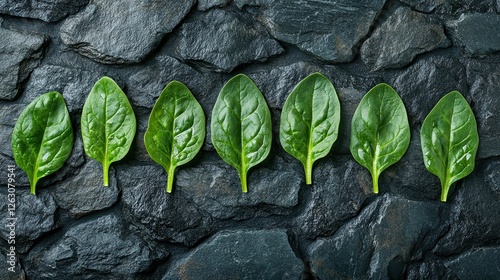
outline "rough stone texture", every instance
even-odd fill
[[[498,17],[499,0],[428,0],[372,1],[276,0],[124,1],[94,0],[63,22],[48,22],[1,12],[0,67],[0,168],[15,164],[10,146],[12,130],[21,111],[38,95],[54,90],[62,93],[69,109],[75,135],[73,153],[62,168],[39,182],[36,196],[29,195],[28,179],[24,171],[16,167],[18,273],[6,276],[0,270],[0,280],[12,276],[16,279],[178,279],[183,275],[205,278],[275,279],[390,279],[496,279],[500,244],[500,162],[499,130],[500,51],[471,54],[464,43],[483,34],[460,33],[458,19],[478,19],[476,27],[479,33]],[[272,148],[268,158],[249,172],[249,192],[243,195],[236,170],[222,161],[211,144],[210,122],[213,106],[224,83],[237,73],[245,73],[253,79],[264,95],[270,107],[273,127]],[[316,71],[331,79],[341,103],[341,120],[338,138],[329,154],[314,164],[312,186],[305,185],[302,164],[283,150],[279,142],[280,113],[287,97],[299,81]],[[438,178],[427,171],[423,164],[419,133],[423,120],[441,97],[453,90],[460,91],[472,107],[478,123],[480,146],[474,171],[470,176],[453,184],[446,203],[438,202],[441,190]],[[403,158],[380,175],[380,195],[372,194],[370,172],[355,162],[350,153],[349,145],[352,116],[361,99],[372,87],[382,82],[392,85],[405,103],[411,128],[411,144]],[[152,108],[164,87],[174,79],[185,83],[205,110],[207,133],[203,148],[193,161],[177,169],[173,194],[165,193],[167,176],[163,168],[152,161],[145,149],[143,138]],[[137,119],[137,133],[130,151],[126,157],[112,165],[112,186],[103,188],[100,164],[85,156],[80,133],[81,109],[93,85],[102,76],[112,77],[122,88],[131,102]],[[385,35],[397,29],[399,33],[369,50],[375,53],[384,51],[385,62],[397,61],[402,55],[395,51],[406,48],[419,54],[396,68],[373,70],[365,64],[359,50],[384,30]],[[437,27],[442,32],[441,23],[447,23],[445,33],[453,45],[420,54],[420,34],[433,38],[425,25]],[[197,43],[202,59],[184,59],[180,54],[189,50],[180,43],[188,39]],[[0,263],[4,263],[8,248],[4,214],[0,219]],[[6,213],[8,190],[6,176],[0,179],[0,212]],[[42,1],[1,1],[11,12],[19,5],[42,5]],[[254,51],[278,45],[279,54],[258,59]],[[70,5],[67,0],[47,1],[46,15],[52,15],[49,6]],[[251,46],[241,38],[259,38],[271,45]],[[60,37],[75,39],[76,45],[68,47]],[[397,19],[407,22],[391,26],[386,24]],[[491,36],[480,44],[494,40],[496,33],[488,31]],[[286,272],[281,278],[274,273],[278,269]],[[67,8],[59,15],[77,12]],[[222,44],[231,41],[237,49]],[[92,59],[81,55],[75,50],[91,55]],[[402,48],[385,48],[392,43]]]
[[[94,211],[101,210],[112,206],[117,201],[119,193],[117,186],[114,168],[110,168],[109,173],[109,187],[103,187],[102,170],[102,165],[96,161],[92,160],[84,166],[78,174],[71,178],[67,179],[56,188],[52,188],[51,192],[60,208],[68,210],[74,217],[80,217]]]
[[[72,278],[85,279],[101,279],[107,276],[113,279],[132,279],[136,274],[149,269],[154,259],[158,258],[160,254],[169,254],[158,250],[153,251],[145,241],[134,235],[123,234],[124,226],[118,216],[111,214],[84,222],[71,228],[60,238],[55,242],[46,246],[38,246],[31,251],[27,259],[26,272],[29,278],[56,279],[68,279]]]
[[[0,17],[0,83],[2,86],[0,89],[0,99],[7,100],[12,100],[18,95],[20,86],[40,62],[43,56],[43,49],[46,38],[39,34],[10,30],[2,27],[2,20]]]
[[[55,214],[57,206],[52,196],[47,191],[37,191],[37,196],[31,195],[28,189],[16,188],[15,204],[15,208],[13,212],[9,212],[8,193],[6,188],[2,188],[0,194],[0,198],[3,203],[0,204],[0,213],[3,213],[0,219],[2,226],[0,229],[0,234],[1,238],[7,241],[13,228],[8,228],[4,225],[11,225],[13,221],[11,218],[15,218],[15,232],[16,250],[20,253],[25,253],[29,250],[36,240],[48,232],[55,229],[57,226],[55,218]]]
[[[274,159],[269,168],[255,167],[248,173],[248,193],[242,193],[240,180],[236,170],[223,162],[220,158],[212,159],[205,158],[202,164],[187,168],[179,168],[176,180],[176,194],[179,194],[195,204],[199,210],[207,212],[214,218],[221,219],[230,219],[241,220],[263,216],[289,214],[294,206],[298,204],[298,192],[303,179],[302,174],[296,171],[297,165],[290,165],[279,158]]]
[[[219,233],[209,241],[201,245],[195,250],[174,264],[170,270],[163,278],[164,280],[177,279],[295,279],[300,279],[303,269],[303,263],[296,257],[289,244],[287,235],[284,231],[274,230],[240,230]]]
[[[467,64],[467,79],[470,86],[470,93],[473,104],[473,110],[476,117],[480,139],[478,157],[483,158],[500,155],[500,147],[498,144],[500,140],[500,134],[497,132],[500,131],[500,70],[497,63],[482,63],[479,61],[472,61]]]
[[[437,214],[438,208],[437,204],[409,200],[390,195],[384,195],[368,206],[361,212],[359,216],[349,222],[335,233],[332,237],[316,241],[308,248],[308,258],[311,263],[311,271],[321,279],[397,279],[402,277],[406,262],[411,260],[414,253],[423,247],[426,236],[434,230],[440,222]]]
[[[235,0],[236,5],[240,8],[259,6],[256,12],[258,17],[267,27],[272,36],[279,40],[296,45],[301,49],[328,61],[337,62],[348,62],[357,54],[356,46],[368,33],[372,24],[383,7],[385,0],[366,0],[353,2],[344,0],[332,2],[328,1],[306,0]]]
[[[48,1],[40,0],[4,0],[0,2],[0,13],[4,13],[9,15],[39,19],[48,22],[52,22],[60,20],[71,14],[75,13],[82,7],[87,4],[90,0],[52,0]]]
[[[181,37],[178,48],[179,54],[184,60],[195,61],[200,61],[217,71],[225,72],[229,72],[236,67],[241,64],[257,61],[264,61],[273,56],[282,53],[283,49],[278,42],[273,39],[268,37],[265,30],[240,18],[233,13],[221,10],[212,10],[194,21],[185,23],[180,28]]]
[[[427,262],[410,264],[407,268],[406,272],[405,279],[412,280],[428,279],[445,280],[461,280],[457,276],[450,271],[441,261],[431,261]]]
[[[451,212],[448,222],[448,231],[437,244],[435,250],[436,254],[447,256],[452,255],[457,252],[463,252],[470,248],[483,246],[498,245],[498,240],[500,240],[500,193],[498,188],[500,180],[500,161],[492,161],[477,165],[475,173],[465,179],[455,187],[455,191],[449,193],[448,197],[452,204]]]
[[[82,109],[90,90],[101,75],[95,71],[73,67],[54,65],[48,64],[35,69],[32,74],[32,77],[27,84],[26,91],[20,99],[21,102],[27,105],[40,95],[50,91],[55,91],[59,92],[63,95],[69,111],[71,113],[81,112]]]
[[[134,74],[130,76],[127,82],[128,90],[130,94],[129,98],[134,105],[144,107],[148,109],[152,109],[157,99],[160,95],[162,91],[169,82],[176,80],[184,83],[203,105],[206,104],[200,100],[206,96],[205,92],[210,85],[210,80],[206,78],[203,74],[185,64],[183,64],[174,58],[162,55],[156,58],[153,64],[148,67],[141,67]],[[156,77],[153,81],[150,77]]]
[[[121,1],[107,0],[95,0],[80,12],[68,18],[61,27],[61,38],[63,43],[74,49],[81,54],[101,63],[132,63],[141,61],[157,46],[164,35],[172,31],[175,26],[184,18],[194,3],[194,0],[180,1],[172,0],[168,1],[150,0],[146,1],[134,0]]]
[[[411,62],[417,55],[430,51],[436,48],[448,47],[450,43],[445,34],[443,29],[440,25],[433,23],[429,17],[424,14],[412,11],[407,8],[398,8],[365,42],[361,49],[361,56],[364,62],[373,70],[377,70],[389,68],[399,68],[404,66]]]
[[[230,2],[230,0],[199,0],[197,5],[197,9],[200,11],[205,11],[210,9],[214,7],[223,7],[227,6]]]
[[[446,262],[445,266],[449,268],[459,279],[497,279],[500,274],[500,250],[499,246],[494,248],[480,248],[472,250],[451,260]]]
[[[166,175],[161,166],[157,165],[145,165],[141,166],[128,166],[125,168],[119,168],[117,173],[118,183],[122,190],[123,213],[126,219],[140,227],[148,235],[158,240],[166,240],[177,243],[182,243],[189,246],[194,244],[200,239],[210,233],[211,230],[209,226],[211,222],[210,218],[205,215],[197,209],[193,203],[176,193],[172,194],[167,194],[165,190],[166,184]]]
[[[428,13],[429,12],[436,12],[442,14],[459,14],[465,11],[470,11],[483,12],[493,11],[494,0],[402,0],[400,1],[409,5],[416,10]]]
[[[10,256],[6,255],[9,253],[1,251],[0,252],[0,263],[2,264],[0,272],[0,278],[4,280],[25,280],[26,276],[24,271],[18,261],[14,261],[15,263],[14,268],[14,272],[10,271],[11,266],[8,262],[12,261]]]
[[[482,14],[476,13],[474,14],[462,14],[458,20],[448,23],[448,24],[454,31],[456,38],[460,44],[464,46],[471,55],[476,56],[483,56],[486,54],[500,51],[500,35],[497,31],[497,28],[500,24],[500,15],[493,13]]]
[[[454,90],[458,90],[467,99],[469,95],[465,67],[456,59],[440,56],[431,56],[419,59],[416,62],[394,78],[391,83],[402,99],[404,103],[409,116],[409,121],[413,128],[419,128],[427,115],[441,98],[448,93]]]
[[[313,176],[313,186],[307,186],[313,189],[312,199],[308,204],[302,215],[297,218],[297,225],[302,233],[306,238],[313,239],[319,236],[329,236],[336,232],[339,227],[347,220],[355,216],[361,208],[364,201],[372,191],[372,182],[369,172],[349,157],[344,156],[333,161],[320,161],[315,164]]]
[[[435,10],[437,6],[447,1],[445,0],[437,0],[439,1],[433,0],[402,0],[400,1],[409,5],[413,8],[419,11],[429,13],[427,12],[431,12]]]
[[[269,71],[264,71],[252,73],[249,76],[256,84],[265,96],[268,106],[272,109],[282,109],[286,99],[298,82],[314,72],[322,72],[323,69],[305,61],[301,61],[293,64],[274,68]]]

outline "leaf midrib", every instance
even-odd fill
[[[177,97],[174,93],[173,95],[173,100],[174,98],[173,107],[173,111],[172,118],[170,126],[172,138],[170,142],[170,156],[168,166],[169,171],[174,165],[173,163],[174,147],[174,143],[175,135],[174,137],[175,129],[175,120],[177,104]]]
[[[241,157],[240,161],[241,169],[240,173],[246,173],[246,166],[245,159],[246,155],[244,149],[245,145],[243,143],[244,138],[243,125],[242,107],[242,102],[241,93],[242,95],[244,89],[249,85],[245,85],[243,84],[244,80],[240,78],[238,100],[239,98],[238,102],[240,106],[239,114],[240,124],[240,141]]]
[[[445,187],[449,187],[449,164],[450,166],[449,158],[449,154],[451,150],[452,146],[452,140],[451,136],[452,132],[452,127],[454,115],[457,98],[455,96],[453,99],[453,105],[451,111],[451,118],[449,123],[448,140],[448,147],[446,151],[445,171]]]
[[[313,109],[314,99],[317,81],[315,78],[313,90],[311,94],[310,104],[309,108],[310,108],[309,112],[310,123],[308,123],[309,129],[308,142],[306,162],[306,167],[308,168],[312,168],[313,158],[312,160],[313,143],[313,139],[312,141],[313,135]]]
[[[108,161],[108,128],[107,109],[107,101],[109,92],[107,87],[103,87],[104,89],[105,96],[104,101],[104,108],[103,112],[104,116],[103,121],[104,119],[104,131],[105,135],[104,144],[103,166],[106,170],[107,169]]]
[[[49,121],[51,117],[54,105],[55,102],[51,102],[50,106],[50,110],[48,111],[48,115],[46,121],[45,120],[44,132],[42,136],[42,140],[40,143],[40,147],[38,151],[37,156],[35,163],[35,166],[33,174],[33,183],[35,184],[38,179],[39,179],[37,175],[40,165],[39,166],[40,161],[41,160],[39,160],[41,156],[42,148],[45,138]],[[52,99],[49,100],[52,101]]]

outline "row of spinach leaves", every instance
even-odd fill
[[[211,125],[211,142],[222,159],[237,170],[241,181],[242,192],[247,192],[247,174],[250,168],[260,163],[270,154],[272,135],[271,114],[263,94],[249,77],[240,73],[228,81],[221,90],[212,112]],[[328,154],[338,136],[341,108],[335,89],[329,79],[319,73],[313,73],[301,81],[288,96],[281,113],[279,137],[283,149],[303,164],[306,184],[312,184],[312,171],[314,162]],[[375,86],[363,97],[353,115],[350,139],[350,150],[355,160],[371,172],[374,193],[378,193],[378,178],[385,169],[399,161],[406,151],[410,142],[410,129],[406,110],[402,100],[393,88],[383,83]],[[465,98],[458,91],[452,91],[444,96],[430,112],[422,124],[420,136],[425,167],[440,179],[442,190],[441,201],[446,201],[450,185],[473,172],[479,139],[475,117]],[[31,193],[35,194],[38,180],[58,170],[71,154],[74,139],[72,126],[63,96],[57,92],[49,92],[38,97],[24,109],[17,121],[12,134],[12,149],[15,161],[28,175]],[[173,81],[165,87],[152,109],[144,139],[146,149],[152,159],[163,167],[167,174],[166,192],[171,192],[176,168],[192,160],[202,147],[206,131],[205,115],[202,108],[188,88],[180,82]],[[102,164],[104,185],[108,186],[108,171],[111,164],[123,158],[128,152],[136,132],[136,119],[132,108],[125,94],[111,78],[103,77],[93,87],[83,107],[81,119],[81,131],[85,153]]]

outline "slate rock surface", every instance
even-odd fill
[[[69,229],[59,238],[52,243],[45,246],[38,246],[30,252],[26,264],[26,273],[29,278],[58,279],[78,278],[83,279],[99,279],[105,277],[110,277],[114,279],[133,278],[136,274],[147,270],[157,258],[168,256],[168,252],[162,252],[158,249],[154,250],[142,239],[132,234],[124,233],[125,227],[119,217],[113,214],[108,214],[79,224]]]
[[[205,158],[201,164],[187,168],[179,168],[176,180],[176,193],[193,202],[199,210],[207,212],[212,218],[241,220],[272,215],[284,215],[289,214],[294,206],[298,204],[298,193],[303,180],[300,173],[296,172],[297,165],[290,165],[280,158],[272,159],[269,165],[273,167],[260,166],[252,168],[248,175],[248,193],[242,193],[240,180],[236,170],[225,163],[219,158]]]
[[[6,254],[10,253],[2,251],[0,251],[0,261],[2,264],[2,270],[0,270],[0,278],[6,280],[25,280],[26,278],[25,272],[18,261],[15,261],[14,270],[14,272],[10,271],[11,266],[9,262],[7,261],[11,261],[11,257]]]
[[[416,263],[410,264],[407,268],[406,272],[405,279],[413,280],[422,279],[431,279],[454,280],[460,280],[450,269],[445,266],[443,261],[429,261],[421,263]]]
[[[58,227],[57,221],[55,217],[57,206],[52,196],[46,191],[37,191],[37,196],[30,194],[29,189],[23,188],[16,188],[13,215],[10,215],[8,199],[8,193],[6,188],[1,188],[0,198],[4,201],[0,206],[1,213],[5,213],[0,218],[0,220],[3,226],[0,229],[0,237],[6,241],[8,240],[12,230],[14,231],[16,248],[19,253],[26,253],[38,238]],[[11,228],[5,225],[12,225],[12,218],[15,219],[15,227]]]
[[[269,71],[260,71],[248,74],[249,76],[257,85],[263,94],[270,109],[282,109],[287,98],[296,85],[303,79],[309,75],[316,72],[321,72],[323,69],[306,61],[300,61],[295,63],[274,68]]]
[[[52,188],[51,192],[60,208],[67,210],[75,217],[80,217],[89,213],[111,207],[118,199],[119,193],[117,186],[114,167],[110,168],[109,173],[109,186],[103,187],[102,170],[102,165],[95,160],[91,160],[82,168],[78,174],[65,180],[56,188]]]
[[[465,178],[455,186],[454,192],[450,192],[448,196],[452,202],[452,206],[448,221],[449,225],[449,229],[436,245],[434,250],[437,255],[446,256],[452,255],[456,252],[462,252],[472,248],[496,245],[500,237],[500,193],[498,189],[498,184],[500,181],[500,172],[498,172],[500,166],[500,162],[495,160],[480,164],[475,167],[476,172]]]
[[[180,243],[190,246],[209,234],[213,229],[210,228],[211,220],[208,216],[198,210],[192,202],[179,195],[174,186],[174,194],[168,194],[165,190],[167,176],[160,165],[143,165],[139,166],[128,166],[125,168],[118,168],[117,173],[119,187],[123,190],[121,200],[123,204],[122,210],[126,220],[136,225],[151,237],[157,240],[167,240],[171,242]]]
[[[93,86],[101,76],[97,71],[83,68],[46,64],[35,69],[32,73],[32,77],[29,81],[26,87],[26,92],[20,97],[20,102],[27,105],[37,97],[49,91],[56,91],[62,94],[65,100],[69,112],[74,114],[71,116],[74,118],[76,113],[81,112],[86,99]]]
[[[450,42],[447,38],[442,27],[438,24],[432,22],[431,18],[422,13],[415,12],[408,8],[399,8],[380,26],[374,32],[363,44],[361,51],[361,56],[366,65],[373,70],[377,70],[391,68],[399,68],[408,64],[418,55],[435,49],[449,46]]]
[[[129,100],[136,106],[152,109],[156,101],[167,84],[174,80],[180,81],[185,84],[197,99],[202,106],[206,104],[204,97],[209,94],[207,92],[214,80],[206,78],[204,74],[185,64],[183,64],[176,59],[172,57],[164,55],[160,55],[147,67],[141,67],[130,76],[127,81],[127,86],[129,94]],[[151,77],[157,77],[152,80]]]
[[[362,0],[358,1],[292,0],[145,0],[47,0],[0,1],[0,168],[15,164],[10,145],[13,127],[22,110],[35,98],[49,91],[61,91],[68,107],[75,136],[73,152],[62,168],[39,182],[36,196],[30,194],[27,174],[16,167],[16,242],[17,256],[16,273],[6,274],[0,270],[0,279],[198,279],[410,279],[497,279],[500,254],[500,98],[500,56],[496,27],[500,11],[500,0]],[[249,192],[243,195],[237,172],[219,157],[211,142],[210,120],[215,102],[223,84],[239,72],[249,75],[263,93],[271,111],[273,138],[270,156],[248,173]],[[341,118],[338,138],[328,155],[314,164],[312,186],[305,184],[302,164],[284,151],[279,142],[280,115],[287,96],[302,79],[316,71],[327,76],[335,87],[341,106]],[[473,173],[452,185],[446,204],[439,201],[441,190],[439,179],[425,169],[420,144],[420,129],[425,117],[440,99],[454,89],[464,94],[477,119],[480,143]],[[349,147],[352,116],[363,96],[381,81],[392,86],[402,98],[409,116],[412,143],[401,160],[380,174],[380,195],[373,194],[370,172],[353,160]],[[204,109],[207,125],[205,144],[193,161],[176,169],[173,193],[165,193],[167,174],[147,153],[143,140],[151,110],[164,87],[174,79],[185,83]],[[127,94],[137,119],[137,132],[128,155],[112,165],[110,187],[103,187],[101,165],[84,154],[80,130],[81,109],[93,85],[102,76],[112,77]],[[8,245],[7,215],[0,216],[0,262],[5,264]],[[0,213],[8,213],[7,176],[0,178]]]
[[[211,10],[193,21],[187,22],[182,25],[180,29],[181,37],[178,47],[178,51],[181,58],[185,60],[194,62],[199,61],[205,63],[208,68],[221,72],[229,72],[239,65],[246,63],[258,61],[264,61],[271,57],[282,53],[284,50],[276,40],[269,38],[264,29],[241,18],[231,12],[220,10]]]
[[[467,49],[470,54],[474,56],[483,56],[486,54],[500,51],[500,35],[497,31],[497,28],[500,23],[500,15],[493,13],[474,13],[470,14],[462,14],[458,20],[447,23],[455,31],[456,40]]]
[[[410,123],[413,128],[419,129],[425,118],[428,114],[441,98],[451,91],[457,90],[468,99],[469,94],[469,90],[465,66],[459,60],[443,56],[428,56],[417,60],[414,64],[405,69],[390,82],[401,97],[405,105]]]
[[[163,278],[164,280],[177,279],[295,279],[300,279],[303,269],[303,264],[295,255],[290,246],[286,232],[279,230],[237,230],[221,232],[175,263]]]
[[[0,100],[14,100],[19,93],[19,87],[39,64],[43,56],[43,50],[47,39],[42,35],[30,32],[16,31],[1,27],[2,21],[0,18],[0,83],[2,86],[0,89]]]
[[[197,5],[197,9],[200,11],[205,11],[215,7],[223,7],[227,6],[230,2],[230,0],[199,0]]]
[[[306,238],[313,239],[320,236],[330,236],[336,232],[343,223],[345,221],[355,216],[361,208],[364,202],[372,191],[372,183],[370,175],[368,171],[358,164],[350,157],[343,156],[330,160],[321,160],[316,163],[313,172],[313,185],[306,188],[312,188],[312,200],[306,205],[302,215],[297,218],[296,224],[300,231]]]
[[[384,6],[385,0],[365,0],[353,2],[344,0],[338,1],[297,0],[293,1],[285,0],[234,0],[235,4],[241,9],[257,7],[255,14],[266,26],[273,37],[281,41],[295,45],[301,49],[325,60],[335,62],[347,62],[352,60],[357,52],[357,45],[368,33],[371,26]]]
[[[359,216],[344,225],[331,237],[318,240],[309,247],[307,252],[311,265],[311,271],[321,279],[339,279],[343,278],[356,279],[395,279],[402,277],[406,263],[410,261],[415,251],[422,249],[428,234],[435,230],[439,223],[438,204],[409,200],[389,194],[385,194],[363,209]]]
[[[470,85],[470,97],[472,106],[478,125],[478,130],[480,137],[478,153],[478,157],[483,158],[491,157],[500,155],[500,147],[498,144],[500,140],[500,134],[497,132],[500,131],[500,102],[499,98],[500,86],[500,70],[497,63],[483,63],[479,60],[466,63],[467,69],[467,80]]]
[[[90,1],[88,0],[52,0],[48,1],[40,0],[4,0],[0,2],[0,13],[8,14],[8,15],[38,19],[48,22],[54,22],[62,19],[71,14],[73,14]]]
[[[441,14],[448,14],[459,15],[466,11],[474,11],[483,13],[493,11],[492,6],[494,6],[494,0],[480,0],[482,1],[474,0],[411,0],[401,0],[401,2],[405,3],[411,6],[412,8],[425,13],[433,12]]]
[[[60,30],[62,42],[79,53],[98,62],[109,64],[136,63],[144,59],[160,42],[165,34],[169,33],[184,17],[194,4],[195,0],[179,1],[171,0],[167,1],[151,0],[146,1],[134,0],[121,1],[107,0],[95,0],[78,13],[65,20]]]
[[[434,11],[439,5],[447,1],[445,0],[438,1],[432,0],[401,0],[401,2],[402,2],[409,5],[413,8],[417,10],[422,12],[427,13]]]
[[[500,247],[494,247],[492,248],[478,248],[467,252],[449,261],[445,262],[445,266],[450,269],[452,273],[456,275],[460,279],[496,279],[500,273],[500,256]]]

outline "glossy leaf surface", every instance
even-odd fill
[[[357,162],[368,169],[372,176],[374,193],[378,193],[378,178],[383,171],[390,166],[400,160],[405,153],[410,143],[410,129],[406,110],[401,99],[392,87],[386,84],[379,84],[370,90],[363,98],[357,108],[353,116],[351,129],[350,146],[351,153]]]
[[[27,173],[30,183],[30,190],[32,194],[36,194],[36,186],[39,179],[53,173],[61,167],[70,155],[73,147],[73,132],[71,122],[67,108],[63,98],[61,94],[57,92],[50,92],[40,96],[30,103],[24,110],[19,117],[14,128],[12,136],[12,151],[17,165]]]
[[[330,81],[324,76],[318,73],[314,73],[302,80],[293,90],[288,97],[285,103],[281,114],[280,129],[280,142],[285,151],[299,160],[303,164],[306,178],[306,184],[312,184],[312,171],[313,163],[318,159],[326,156],[330,151],[333,144],[337,140],[340,117],[340,104],[334,87]]]
[[[470,174],[474,169],[476,153],[478,148],[479,140],[476,121],[471,108],[463,96],[458,91],[452,91],[442,98],[431,111],[424,121],[421,130],[421,143],[425,166],[432,173],[439,177],[442,189],[441,201],[445,202],[447,198],[448,192],[451,184]]]
[[[239,74],[231,79],[225,84],[220,93],[213,109],[211,123],[211,136],[212,142],[218,153],[225,162],[237,169],[241,180],[242,188],[242,192],[247,192],[247,173],[250,168],[263,161],[268,155],[270,151],[272,134],[270,110],[261,92],[252,80],[245,75]]]
[[[205,135],[205,116],[202,108],[195,98],[186,86],[180,82],[176,81],[172,81],[165,88],[156,102],[150,115],[147,130],[144,137],[145,146],[150,156],[154,161],[163,166],[168,175],[166,192],[171,193],[175,170],[177,166],[182,165],[192,160],[202,147]]]
[[[120,88],[111,78],[103,77],[93,87],[83,107],[81,121],[81,127],[83,143],[86,154],[90,157],[100,162],[103,168],[103,173],[104,185],[108,186],[108,173],[110,164],[123,158],[128,152],[132,143],[136,130],[136,119],[132,108],[125,94]]]

